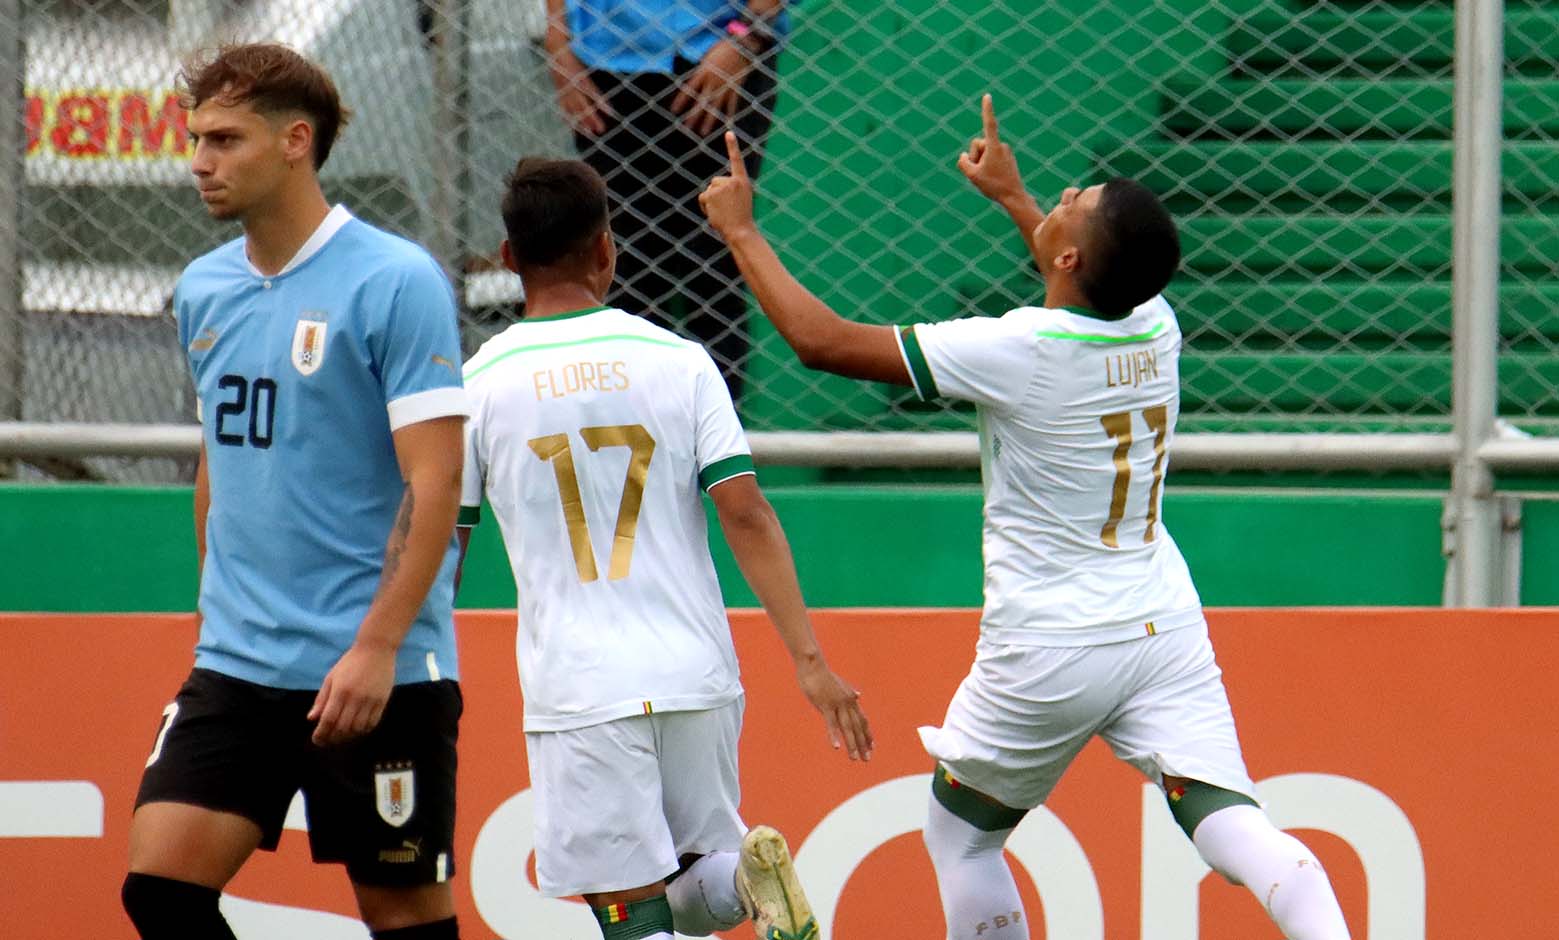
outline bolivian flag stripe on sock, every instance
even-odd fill
[[[641,940],[651,937],[671,936],[674,932],[672,913],[668,899],[663,895],[639,901],[610,904],[593,910],[601,927],[604,940]]]

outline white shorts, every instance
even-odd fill
[[[544,896],[558,897],[622,890],[653,884],[678,870],[680,855],[738,850],[747,828],[740,817],[737,756],[744,698],[711,710],[668,712],[620,719],[573,730],[525,734],[534,799],[537,885]]]
[[[1013,808],[1028,809],[1043,803],[1073,759],[1096,733],[1105,740],[1117,755],[1160,785],[1165,775],[1190,778],[1257,798],[1246,770],[1226,693],[1204,623],[1101,646],[1066,648],[988,644],[982,637],[973,666],[953,697],[942,726],[919,729],[926,752],[946,766],[954,778]]]

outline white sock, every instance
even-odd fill
[[[738,852],[719,852],[702,856],[667,886],[667,895],[677,932],[689,936],[705,936],[734,927],[748,919],[735,885],[735,874],[739,859]]]
[[[1012,829],[990,832],[979,829],[947,810],[932,795],[923,836],[934,867],[947,926],[947,940],[1028,940],[1029,933],[1016,883],[1003,854],[1003,846]]]
[[[1192,842],[1208,865],[1234,883],[1247,886],[1288,940],[1349,940],[1350,934],[1326,873],[1312,852],[1299,840],[1275,827],[1260,808],[1249,805],[1236,805],[1213,812],[1197,825]]]

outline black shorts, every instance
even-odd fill
[[[320,748],[310,740],[316,724],[306,718],[317,692],[269,688],[203,669],[195,669],[165,711],[136,799],[136,807],[152,802],[185,803],[244,816],[261,827],[261,848],[275,850],[293,794],[303,791],[312,856],[316,862],[344,863],[354,883],[406,887],[449,880],[455,871],[453,851],[457,725],[463,704],[458,682],[445,680],[396,685],[379,724],[370,734],[342,745]]]

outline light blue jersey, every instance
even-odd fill
[[[387,542],[405,491],[391,437],[394,429],[431,418],[466,414],[454,299],[440,268],[420,247],[364,224],[338,205],[283,271],[267,278],[249,263],[241,237],[191,262],[178,283],[174,302],[181,342],[188,353],[200,407],[211,497],[199,606],[204,617],[194,665],[275,688],[315,689],[351,644],[378,588]],[[396,683],[457,677],[452,617],[455,542],[397,657]]]

